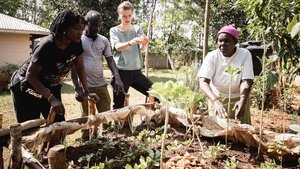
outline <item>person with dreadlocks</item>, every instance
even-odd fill
[[[96,102],[99,99],[97,95],[89,92],[87,85],[85,72],[82,55],[83,49],[81,39],[82,32],[85,26],[83,17],[77,13],[70,10],[66,10],[59,13],[50,26],[50,34],[41,40],[34,49],[30,57],[19,69],[15,71],[11,79],[10,87],[17,120],[20,123],[28,120],[40,118],[40,114],[42,113],[43,117],[47,119],[51,106],[56,113],[56,116],[54,122],[64,121],[65,108],[61,100],[61,83],[64,77],[67,76],[73,66],[75,65],[85,96]]]

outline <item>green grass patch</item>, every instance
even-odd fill
[[[153,83],[158,82],[166,82],[170,80],[172,81],[176,81],[176,74],[170,69],[160,69],[158,70],[153,70],[149,71],[149,77],[152,81]]]
[[[16,119],[15,115],[14,110],[12,99],[12,98],[9,91],[5,91],[0,93],[0,113],[3,114],[3,127],[8,127],[12,124],[16,123]]]

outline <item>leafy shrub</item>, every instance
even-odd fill
[[[253,88],[251,93],[252,97],[253,106],[258,108],[260,109],[262,105],[262,98],[263,94],[265,96],[264,109],[267,110],[268,110],[275,107],[274,106],[278,104],[278,101],[279,97],[277,96],[275,84],[278,82],[278,74],[273,70],[267,70],[269,69],[265,70],[266,77],[264,81],[262,76],[259,76],[254,79],[254,83]],[[264,82],[265,86],[265,89],[264,89],[263,84]],[[263,93],[263,88],[264,90],[264,92]]]
[[[8,85],[11,77],[15,70],[17,70],[19,66],[14,64],[6,64],[8,65],[1,66],[0,69],[0,91],[3,91],[8,89]]]
[[[263,72],[258,76],[254,79],[254,84],[253,84],[251,93],[253,106],[258,108],[261,109],[263,101],[262,98],[263,95],[265,100],[264,103],[264,109],[267,110],[272,109],[270,108],[275,108],[276,104],[277,106],[280,98],[277,91],[276,90],[276,84],[279,80],[279,75],[275,68],[273,68],[276,63],[277,63],[278,57],[277,55],[273,55],[266,58],[266,63],[265,63]]]

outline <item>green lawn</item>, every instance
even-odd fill
[[[0,95],[0,112],[3,116],[3,127],[6,127],[17,122],[16,121],[13,105],[12,100],[10,93],[11,92],[5,91],[7,92],[1,92]]]

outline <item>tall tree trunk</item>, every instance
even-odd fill
[[[208,39],[209,23],[209,17],[210,5],[210,1],[208,0],[206,0],[205,15],[204,33],[204,37],[203,52],[203,57],[202,61],[203,60],[208,52]]]
[[[175,63],[173,59],[172,59],[170,54],[168,51],[166,54],[169,62],[172,70],[175,70]]]
[[[152,5],[152,7],[149,20],[148,24],[147,35],[147,36],[149,39],[150,40],[152,39],[152,35],[150,35],[151,33],[152,25],[153,15],[155,10],[156,4],[156,0],[153,0]],[[148,59],[149,61],[148,54],[148,49],[146,49],[145,54],[145,73],[148,78]]]

